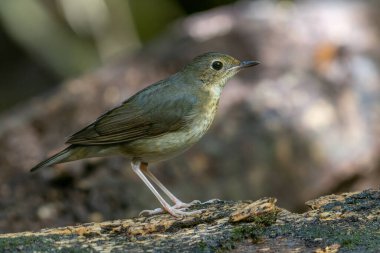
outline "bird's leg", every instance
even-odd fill
[[[169,198],[174,204],[172,207],[176,209],[181,209],[189,207],[195,204],[197,204],[201,202],[199,200],[195,200],[189,203],[185,203],[180,200],[165,187],[154,175],[149,169],[146,163],[141,163],[141,171],[153,181]]]
[[[176,209],[172,207],[166,202],[149,181],[141,170],[141,165],[142,165],[141,161],[133,159],[132,163],[131,163],[133,171],[137,174],[146,185],[156,197],[163,207],[163,209],[173,216],[177,217],[181,217],[191,215],[198,213],[200,212],[196,211],[190,212],[185,212],[181,210]],[[146,213],[149,215],[159,213],[160,209],[156,209],[151,211],[147,210],[142,211],[142,213]],[[144,165],[146,166],[148,165],[144,163]]]

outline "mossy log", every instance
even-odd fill
[[[223,251],[246,252],[258,251],[273,252],[378,252],[380,248],[380,190],[364,190],[366,191],[325,196],[305,203],[312,209],[301,214],[292,213],[275,205],[275,198],[264,198],[257,201],[216,201],[193,205],[190,209],[203,209],[202,213],[189,217],[179,219],[166,214],[105,222],[83,224],[75,226],[47,229],[36,232],[26,232],[0,235],[0,252],[153,252],[208,252]]]

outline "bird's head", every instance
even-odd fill
[[[209,52],[196,57],[188,64],[183,68],[182,73],[187,77],[185,78],[196,79],[202,82],[203,84],[213,86],[215,85],[223,87],[227,80],[233,76],[241,70],[241,69],[257,65],[260,63],[257,61],[240,61],[228,55],[214,52]]]

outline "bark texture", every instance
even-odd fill
[[[324,196],[306,203],[312,210],[300,214],[292,213],[275,205],[275,198],[265,198],[255,201],[217,201],[195,205],[191,209],[205,209],[202,213],[198,215],[181,219],[174,218],[166,214],[105,222],[84,224],[80,225],[42,230],[38,232],[26,232],[0,235],[0,252],[7,252],[21,251],[26,252],[171,252],[218,252],[222,251],[243,252],[263,251],[268,252],[378,252],[380,245],[380,190],[364,190],[366,191]]]

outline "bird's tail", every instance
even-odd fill
[[[45,160],[34,166],[31,170],[31,172],[35,171],[41,168],[64,162],[70,161],[73,159],[70,159],[74,151],[74,149],[70,146],[65,149],[61,151],[49,158]]]

